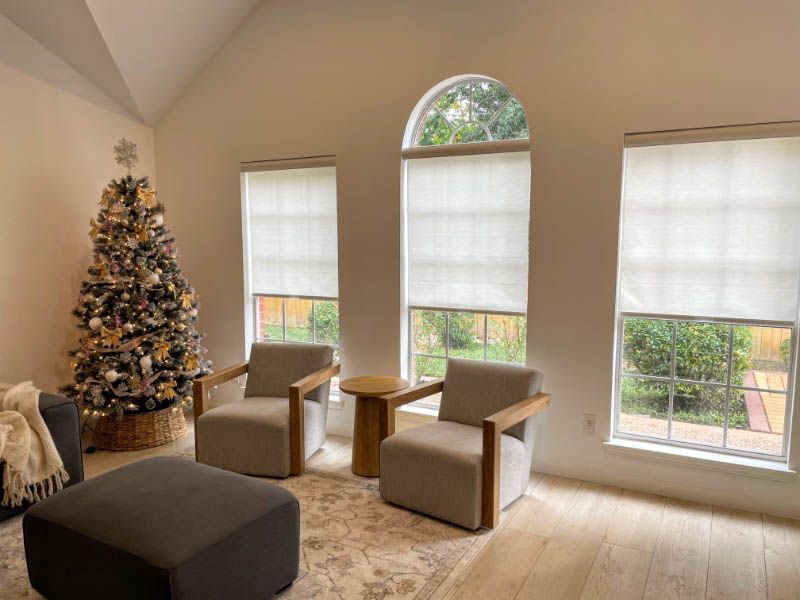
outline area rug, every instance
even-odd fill
[[[490,537],[491,531],[472,532],[385,503],[380,499],[377,484],[309,469],[303,476],[271,481],[288,489],[298,497],[301,509],[301,572],[295,584],[280,596],[281,600],[313,599],[396,600],[406,599],[435,600],[442,598],[457,581],[459,574]],[[20,516],[0,524],[0,598],[41,598],[29,587],[25,563]]]

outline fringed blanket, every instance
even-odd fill
[[[0,383],[0,459],[3,463],[3,493],[2,506],[21,506],[24,501],[33,502],[39,501],[61,489],[69,478],[49,431],[39,411],[38,403],[40,391],[29,381],[14,385]]]

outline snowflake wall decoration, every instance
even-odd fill
[[[128,170],[128,175],[131,175],[131,169],[138,163],[138,158],[137,145],[133,142],[129,141],[123,137],[114,147],[115,161]]]

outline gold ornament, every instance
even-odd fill
[[[167,290],[173,294],[173,297],[177,298],[177,290],[174,284],[175,283],[169,282],[166,287],[167,287]]]
[[[98,272],[97,278],[101,279],[106,278],[109,274],[106,263],[99,259],[94,265]]]
[[[149,238],[149,234],[147,228],[142,224],[137,224],[136,229],[137,237],[140,242],[146,242]]]
[[[183,293],[181,296],[182,308],[187,310],[192,308],[193,294],[189,293]]]
[[[137,198],[144,203],[146,207],[151,208],[155,206],[155,194],[156,192],[154,188],[137,187],[137,192],[136,190]]]
[[[107,187],[103,192],[100,199],[99,203],[101,207],[108,208],[112,202],[116,199],[116,194],[112,189]]]
[[[108,329],[104,326],[100,329],[103,337],[102,343],[104,347],[115,347],[120,345],[123,334],[122,330],[119,328],[112,329]]]
[[[192,354],[188,356],[186,362],[186,366],[187,370],[194,370],[200,368],[199,355]]]
[[[163,361],[169,357],[170,343],[165,341],[159,342],[154,345],[155,353],[155,358],[159,361]]]
[[[90,230],[89,235],[93,242],[94,241],[95,241],[99,233],[99,226],[93,218],[91,219],[90,220],[90,225],[91,229]]]
[[[175,391],[176,386],[176,382],[172,381],[173,382],[163,382],[159,384],[159,389],[164,399],[171,399],[176,397],[177,395]]]
[[[138,158],[137,145],[123,137],[113,148],[116,162],[128,170],[128,175],[130,175],[132,168],[138,163]]]

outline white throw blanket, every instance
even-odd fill
[[[40,413],[38,404],[40,391],[29,381],[14,385],[0,383],[0,460],[4,461],[3,468],[3,493],[2,506],[21,506],[23,501],[36,502],[60,490],[69,478],[51,435]]]

